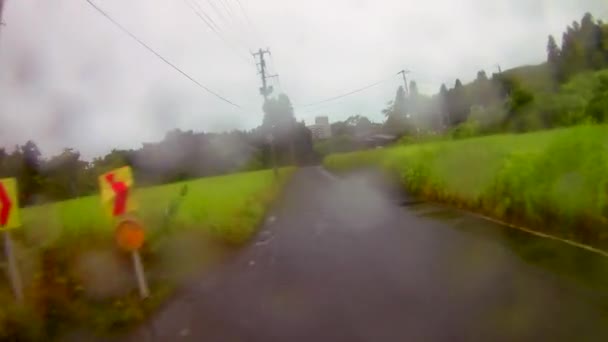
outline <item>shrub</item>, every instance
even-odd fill
[[[455,139],[461,139],[473,137],[479,134],[481,130],[480,129],[480,125],[478,121],[469,119],[463,123],[458,125],[450,131],[450,136]]]
[[[401,146],[386,150],[383,154],[357,153],[331,156],[326,164],[329,168],[343,170],[376,164],[398,173],[406,189],[425,198],[443,201],[484,213],[506,221],[522,224],[561,236],[608,248],[608,137],[608,126],[581,126],[573,128],[516,135],[498,135],[453,141]]]

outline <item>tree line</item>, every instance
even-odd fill
[[[407,92],[403,86],[398,87],[393,100],[387,102],[382,112],[384,119],[381,123],[375,123],[360,114],[350,116],[347,120],[331,123],[333,138],[316,143],[315,149],[321,154],[352,151],[364,147],[358,137],[374,134],[383,134],[405,137],[401,141],[414,141],[432,136],[448,136],[459,138],[504,132],[520,132],[593,122],[600,123],[608,121],[608,73],[597,72],[608,68],[608,25],[586,13],[580,22],[574,21],[565,31],[559,46],[553,36],[548,36],[547,51],[547,60],[539,65],[524,66],[488,75],[484,70],[478,71],[474,80],[467,85],[456,79],[452,87],[442,84],[438,92],[431,96],[420,93],[415,79],[409,82]]]
[[[210,133],[175,130],[168,132],[161,142],[143,144],[140,149],[115,150],[86,162],[77,150],[69,148],[50,158],[43,158],[35,142],[29,141],[10,150],[0,148],[0,177],[17,177],[20,188],[20,201],[23,206],[90,195],[97,191],[97,176],[117,167],[128,165],[133,168],[137,183],[141,185],[152,185],[245,170],[255,170],[277,165],[314,163],[320,154],[352,150],[363,147],[356,138],[378,133],[416,138],[430,135],[449,134],[457,138],[508,131],[518,132],[570,125],[586,122],[608,122],[608,73],[592,73],[608,67],[608,26],[587,12],[579,23],[575,21],[564,32],[560,47],[553,36],[548,37],[546,62],[536,66],[527,66],[493,74],[489,77],[484,70],[479,71],[474,81],[465,85],[458,79],[450,89],[444,83],[437,94],[430,96],[420,93],[415,81],[410,81],[408,93],[402,85],[382,112],[385,118],[384,123],[375,123],[360,115],[353,115],[344,121],[332,123],[333,139],[320,143],[314,151],[311,133],[302,122],[297,122],[290,99],[286,94],[270,97],[264,103],[262,125],[250,131],[236,131],[224,133]]]
[[[151,143],[145,143],[138,149],[114,149],[102,156],[86,161],[76,149],[66,148],[60,153],[49,158],[43,157],[37,144],[31,140],[10,150],[0,147],[0,178],[9,177],[16,177],[19,185],[20,204],[26,206],[73,198],[95,194],[98,190],[98,176],[118,167],[127,166],[132,167],[137,185],[146,186],[173,182],[240,171],[247,171],[269,168],[274,161],[280,166],[295,163],[308,163],[315,158],[312,148],[312,140],[310,132],[303,123],[296,122],[290,100],[285,94],[268,99],[264,105],[264,120],[261,126],[249,131],[235,131],[223,133],[210,133],[176,130],[168,131],[162,141]],[[273,142],[275,154],[273,159],[269,135],[273,135]]]
[[[430,96],[419,94],[415,80],[409,83],[409,95],[402,86],[398,88],[394,100],[389,102],[384,112],[384,132],[402,135],[434,134],[447,132],[457,137],[508,131],[517,132],[570,125],[586,122],[605,123],[608,119],[606,103],[608,84],[607,76],[602,74],[591,75],[594,72],[608,68],[608,25],[586,13],[580,22],[574,21],[564,32],[560,47],[553,36],[548,36],[547,51],[547,61],[539,65],[521,67],[503,72],[494,73],[489,77],[483,69],[478,72],[474,81],[464,86],[458,78],[450,89],[444,83],[437,94]],[[575,92],[570,88],[579,88]]]

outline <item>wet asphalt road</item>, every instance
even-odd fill
[[[475,225],[475,220],[454,214],[449,219],[433,217],[432,212],[441,210],[430,206],[402,206],[408,200],[379,187],[376,177],[361,175],[338,179],[315,167],[299,170],[287,187],[280,204],[273,209],[256,240],[225,265],[192,281],[147,324],[126,338],[132,341],[507,341],[608,341],[608,322],[593,294],[582,290],[552,273],[525,263],[499,240],[454,229],[453,225],[460,219]]]

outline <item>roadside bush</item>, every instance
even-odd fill
[[[22,273],[26,303],[22,308],[14,302],[9,288],[0,282],[0,340],[36,341],[60,339],[66,334],[74,331],[106,336],[122,332],[145,319],[171,294],[188,272],[201,272],[201,264],[209,264],[227,251],[226,245],[240,246],[251,239],[262,221],[265,212],[295,169],[285,168],[280,170],[281,179],[277,182],[271,170],[207,178],[155,187],[137,189],[133,194],[140,199],[139,216],[146,230],[146,245],[140,250],[152,295],[143,302],[139,296],[129,253],[118,249],[114,240],[113,223],[101,210],[98,197],[92,196],[22,210],[23,227],[14,232],[16,254]]]
[[[473,120],[479,123],[480,128],[479,129],[480,133],[484,134],[491,133],[496,133],[500,131],[501,125],[504,121],[507,115],[503,103],[499,103],[488,106],[473,106],[469,116],[469,120]]]
[[[332,153],[341,153],[348,152],[356,150],[359,146],[351,136],[345,135],[340,135],[324,140],[315,143],[313,148],[315,152],[322,156],[326,156]]]
[[[357,154],[331,156],[325,165],[329,168],[343,170],[373,164],[379,165],[399,174],[405,189],[424,198],[441,201],[483,213],[497,218],[604,248],[608,248],[608,126],[587,126],[515,135],[499,135],[454,141],[402,146],[386,150],[384,154],[374,154],[375,159]]]
[[[586,114],[596,122],[608,122],[608,75],[600,75],[598,78],[597,83],[594,90],[593,96],[589,102],[586,108]]]
[[[479,135],[481,130],[480,125],[478,121],[469,119],[463,123],[458,125],[450,131],[450,136],[455,139],[459,139],[470,138]]]

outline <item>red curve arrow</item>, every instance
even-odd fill
[[[0,226],[4,226],[8,223],[9,215],[12,207],[12,203],[2,183],[0,183]]]
[[[119,216],[125,213],[127,205],[128,192],[128,188],[124,182],[115,182],[113,173],[111,173],[106,175],[106,180],[110,185],[112,189],[115,194],[115,198],[113,210],[113,216]]]

